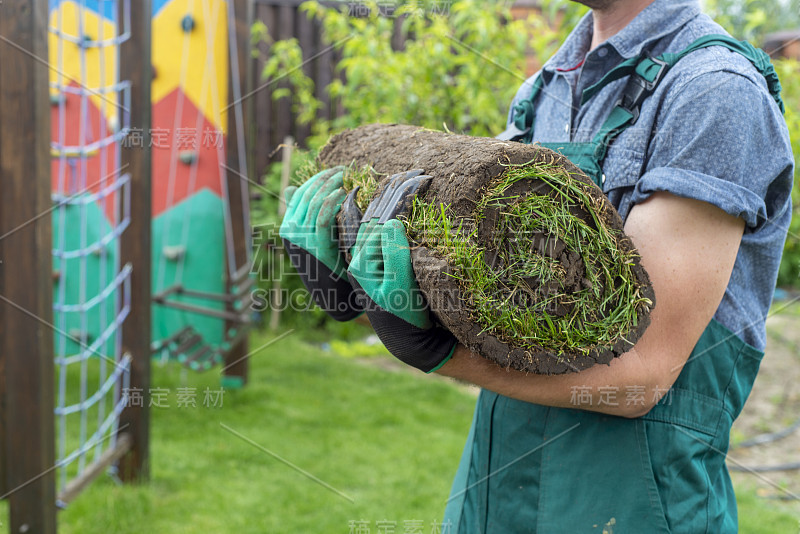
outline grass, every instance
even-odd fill
[[[169,389],[168,408],[152,409],[151,452],[151,481],[141,485],[118,485],[107,477],[99,478],[58,516],[60,534],[137,534],[148,532],[186,534],[349,532],[351,521],[366,521],[374,533],[380,520],[396,521],[396,533],[404,532],[404,521],[419,520],[427,533],[440,520],[470,422],[475,399],[457,385],[408,370],[387,370],[323,351],[319,345],[305,342],[306,333],[299,331],[252,355],[250,384],[244,389],[225,393],[222,408],[204,408],[198,395],[198,408],[177,408],[176,391],[179,387],[219,389],[219,375],[214,371],[199,375],[174,366],[154,366],[153,386]],[[797,532],[800,505],[760,498],[749,479],[736,476],[742,534]],[[352,503],[224,429],[221,423],[303,469],[352,498]],[[250,342],[255,349],[273,337],[256,331]],[[1,504],[0,527],[8,528],[7,504]]]
[[[307,181],[312,177],[323,170],[316,159],[317,158],[309,158],[302,161],[298,168],[293,173],[292,185],[298,186],[298,187]]]
[[[370,166],[357,166],[354,162],[345,167],[343,178],[343,187],[348,193],[357,187],[361,188],[356,195],[356,204],[362,212],[366,210],[367,206],[377,190],[378,186],[378,173]],[[316,159],[310,159],[302,164],[294,174],[293,184],[298,186],[303,184],[320,171],[324,170]]]
[[[168,408],[152,409],[151,482],[141,486],[119,486],[106,476],[96,481],[59,515],[60,532],[69,534],[165,532],[176,533],[248,533],[347,532],[350,520],[384,521],[395,520],[401,532],[404,520],[423,520],[428,533],[434,520],[440,520],[472,416],[475,399],[454,385],[409,371],[390,372],[327,353],[294,334],[252,356],[250,384],[242,390],[226,392],[221,410],[201,406],[201,393],[196,408],[176,407],[176,388],[219,389],[219,373],[183,373],[178,366],[154,367],[153,386],[170,389]],[[223,428],[223,424],[351,497],[352,503]],[[267,342],[271,337],[257,332],[250,341],[253,349]],[[7,518],[0,514],[0,524],[7,525]]]
[[[346,168],[343,179],[343,186],[345,190],[349,192],[359,186],[359,189],[355,198],[356,204],[363,213],[377,190],[378,182],[375,170],[368,166],[364,167],[358,167],[353,163]]]
[[[501,177],[491,182],[477,203],[472,217],[455,218],[447,206],[416,199],[406,223],[407,233],[415,243],[434,249],[447,259],[477,323],[502,340],[532,350],[547,350],[557,355],[587,353],[599,347],[609,347],[636,326],[639,314],[648,310],[653,303],[643,296],[633,269],[636,252],[620,244],[621,233],[606,226],[602,213],[605,204],[589,194],[587,186],[553,164],[537,163],[510,167]],[[582,282],[567,288],[567,268],[556,255],[531,246],[535,235],[545,236],[549,243],[562,242],[567,250],[579,254],[583,269]],[[513,192],[513,185],[524,180],[535,180],[547,184],[549,193],[523,194]],[[498,215],[490,223],[494,231],[489,240],[479,237],[479,231],[490,213]],[[576,212],[588,213],[588,217],[576,216]]]
[[[739,523],[739,533],[744,534],[779,533],[788,533],[792,534],[800,532],[800,504],[796,501],[783,501],[762,497],[754,482],[749,477],[750,475],[735,474],[733,478],[737,499]]]

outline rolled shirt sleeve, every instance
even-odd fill
[[[705,201],[736,217],[742,218],[751,232],[788,208],[788,193],[791,189],[793,163],[787,130],[778,108],[769,93],[755,81],[738,73],[721,70],[701,74],[685,80],[663,103],[655,126],[658,131],[657,141],[650,145],[644,173],[636,183],[631,200],[634,204],[642,202],[655,192],[666,191],[678,196]]]

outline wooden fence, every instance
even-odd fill
[[[255,0],[254,19],[265,23],[271,40],[281,40],[296,37],[302,50],[305,62],[301,68],[315,83],[316,96],[323,104],[317,116],[321,119],[331,119],[339,111],[328,95],[327,86],[333,79],[338,58],[336,52],[323,41],[320,23],[307,17],[299,8],[304,0]],[[298,144],[303,145],[310,133],[310,127],[297,124],[287,97],[273,102],[273,90],[288,86],[281,82],[271,84],[260,77],[270,48],[265,42],[257,46],[258,56],[253,58],[255,89],[252,108],[255,115],[255,148],[254,161],[256,176],[262,176],[270,162],[280,159],[279,146],[287,135],[293,136]]]
[[[314,81],[316,97],[323,104],[317,115],[321,119],[330,119],[341,115],[343,111],[340,104],[329,97],[327,89],[329,83],[338,75],[335,70],[340,56],[329,44],[323,41],[320,22],[309,19],[299,7],[305,0],[253,0],[255,5],[254,20],[264,23],[272,40],[281,40],[296,37],[302,50],[305,62],[302,67],[306,75]],[[255,91],[253,95],[252,109],[255,115],[255,146],[254,163],[256,176],[262,176],[270,163],[280,161],[280,146],[286,136],[292,136],[301,148],[310,134],[310,127],[297,124],[288,98],[273,101],[273,90],[288,86],[282,82],[271,83],[260,78],[270,47],[264,42],[257,46],[258,56],[253,58],[254,80]],[[539,9],[539,0],[516,0],[512,12],[514,17],[523,17]],[[324,4],[346,5],[352,16],[363,16],[364,5],[355,0],[351,2],[320,2]],[[402,48],[404,40],[398,19],[392,43],[394,49]],[[382,9],[391,10],[391,4],[378,4]],[[537,66],[531,62],[528,71]]]

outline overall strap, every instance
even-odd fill
[[[665,53],[655,58],[646,52],[623,61],[604,76],[596,83],[583,91],[580,105],[584,104],[608,84],[629,75],[631,77],[621,97],[592,141],[597,147],[595,157],[602,163],[610,144],[624,129],[637,121],[641,104],[656,88],[670,68],[686,55],[699,49],[711,46],[722,46],[741,55],[750,61],[765,79],[770,93],[783,113],[784,107],[780,94],[781,88],[779,80],[767,54],[744,41],[738,41],[727,35],[715,34],[699,38],[682,51],[677,53]],[[534,81],[531,95],[515,104],[512,109],[512,123],[504,132],[496,137],[502,140],[512,140],[528,143],[532,141],[535,112],[535,101],[544,84],[540,74]]]
[[[541,74],[533,81],[532,93],[528,98],[521,100],[512,106],[512,121],[505,131],[495,137],[500,140],[511,140],[526,143],[531,143],[533,132],[533,127],[535,114],[534,105],[537,97],[543,86],[543,82]]]
[[[677,53],[666,53],[659,56],[653,57],[646,53],[627,59],[610,71],[599,81],[582,92],[581,105],[585,103],[609,83],[626,76],[635,74],[654,89],[669,69],[686,55],[697,50],[711,46],[722,46],[741,55],[750,61],[766,81],[771,95],[783,113],[784,106],[780,96],[781,88],[779,80],[767,54],[762,50],[754,47],[746,41],[739,41],[729,36],[720,34],[714,34],[701,37],[692,43],[685,49]]]
[[[665,53],[660,57],[671,66],[687,54],[699,49],[711,46],[723,46],[734,52],[738,53],[750,61],[760,74],[765,78],[770,94],[778,105],[782,113],[785,113],[784,104],[780,95],[781,91],[781,84],[772,64],[769,55],[762,50],[753,46],[748,41],[738,41],[727,35],[707,35],[696,40],[691,45],[681,52],[672,54]]]
[[[654,58],[648,54],[640,55],[625,61],[607,73],[600,81],[586,89],[582,94],[581,106],[607,84],[629,74],[630,79],[618,101],[592,141],[595,146],[595,156],[601,164],[612,141],[626,128],[637,121],[641,104],[655,89],[670,68],[689,53],[711,46],[722,46],[747,58],[765,79],[771,95],[783,114],[784,105],[780,95],[781,88],[779,80],[767,54],[744,41],[738,41],[727,35],[708,35],[698,39],[679,53],[666,53]]]

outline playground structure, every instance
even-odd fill
[[[242,239],[249,224],[248,192],[236,174],[247,174],[241,99],[243,95],[237,62],[231,60],[241,47],[245,53],[248,46],[228,37],[236,35],[234,3],[223,0],[159,0],[153,6],[153,78],[152,91],[153,113],[152,136],[153,164],[153,284],[155,305],[153,309],[153,349],[161,356],[178,360],[191,369],[205,370],[223,362],[226,353],[243,342],[250,317],[248,301],[251,287],[249,245]],[[235,388],[244,377],[244,373],[230,373],[223,384]]]
[[[148,477],[149,375],[151,357],[174,360],[198,371],[224,363],[223,387],[239,387],[246,382],[246,334],[249,323],[250,263],[245,112],[242,97],[247,86],[250,7],[247,0],[37,0],[0,4],[0,135],[0,257],[0,436],[0,495],[9,501],[11,532],[55,532],[56,506],[65,506],[93,479],[107,470],[125,482]]]

